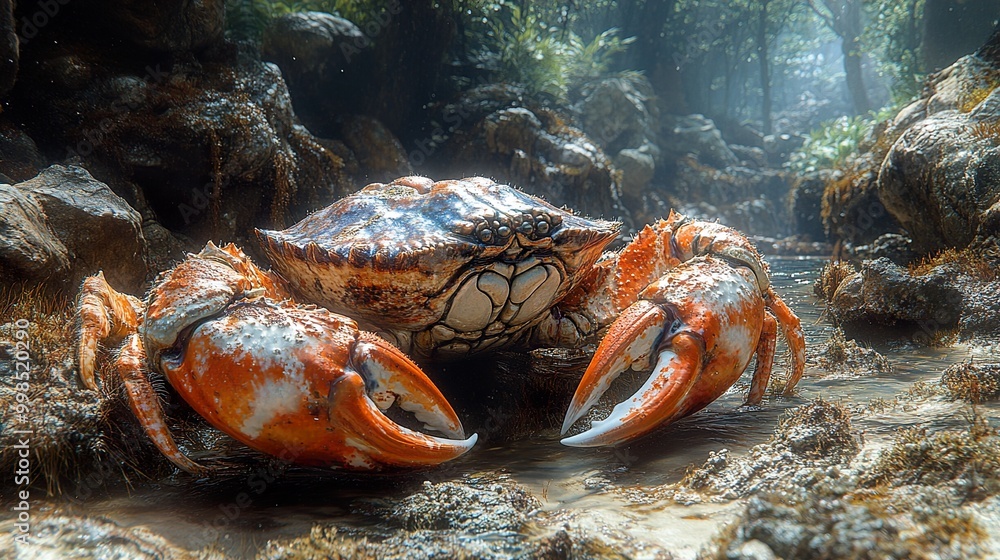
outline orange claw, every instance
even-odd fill
[[[757,350],[767,351],[769,344],[759,343],[764,330],[765,302],[754,272],[746,267],[735,267],[716,257],[702,256],[683,262],[640,293],[641,299],[623,312],[602,341],[575,394],[563,426],[563,434],[595,404],[617,376],[628,367],[651,371],[650,377],[632,397],[616,405],[607,419],[594,422],[589,430],[562,440],[565,445],[584,447],[613,445],[637,438],[655,429],[699,410],[714,401],[736,382]],[[759,376],[765,373],[762,369],[754,374]]]
[[[374,335],[360,332],[353,321],[320,308],[306,307],[259,298],[232,306],[192,331],[181,353],[167,352],[162,355],[160,367],[183,398],[214,426],[255,449],[298,464],[318,466],[338,466],[358,470],[435,465],[455,458],[471,449],[477,436],[466,438],[456,413],[429,379],[406,356]],[[395,402],[427,427],[443,432],[448,438],[427,435],[399,425],[381,412]]]

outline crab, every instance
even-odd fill
[[[647,382],[630,398],[615,406],[609,416],[561,442],[580,447],[615,445],[634,440],[710,404],[735,384],[756,354],[757,360],[746,403],[760,404],[769,381],[779,327],[787,341],[792,359],[783,392],[790,395],[804,369],[804,339],[798,318],[771,288],[766,264],[746,236],[719,224],[689,219],[677,213],[644,228],[619,252],[604,251],[620,234],[620,223],[578,216],[514,188],[481,177],[435,182],[425,177],[404,177],[386,184],[372,184],[282,231],[257,230],[258,239],[273,268],[260,269],[236,246],[210,244],[158,278],[144,300],[115,291],[100,273],[85,280],[78,303],[80,319],[79,360],[82,384],[94,389],[100,347],[119,345],[112,370],[123,379],[131,409],[159,451],[182,470],[201,473],[206,469],[179,451],[146,373],[159,370],[182,398],[215,427],[252,448],[298,464],[363,470],[431,466],[456,458],[472,448],[478,436],[468,436],[449,402],[413,360],[453,359],[506,348],[598,346],[567,410],[562,430],[565,435],[603,395],[617,376],[630,368],[650,373]],[[407,429],[385,415],[392,405],[412,414],[424,429]]]

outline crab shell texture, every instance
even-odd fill
[[[457,356],[510,345],[522,339],[547,311],[577,285],[620,231],[620,223],[581,217],[518,190],[482,177],[435,182],[423,177],[404,177],[387,184],[372,184],[282,231],[258,231],[263,247],[273,266],[302,298],[357,319],[364,327],[393,335],[399,346],[424,356]]]

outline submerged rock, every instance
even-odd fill
[[[988,363],[970,361],[952,365],[943,373],[941,381],[952,397],[975,404],[991,401],[1000,398],[1000,363]]]
[[[225,560],[227,556],[213,549],[190,551],[177,547],[164,536],[144,527],[124,527],[114,522],[99,517],[56,514],[45,516],[31,523],[31,534],[26,544],[14,543],[14,536],[19,534],[12,521],[0,522],[0,555],[11,560],[25,560],[41,558],[73,558],[81,560],[101,560],[111,558],[127,558],[131,560]]]
[[[871,348],[859,346],[855,340],[846,340],[842,330],[837,329],[831,336],[826,346],[817,358],[820,367],[835,375],[860,376],[866,376],[892,372],[892,366],[886,357]]]
[[[810,487],[826,476],[847,465],[861,450],[862,436],[852,427],[849,412],[842,406],[818,399],[811,403],[793,410],[783,418],[771,439],[766,443],[753,447],[745,457],[731,458],[727,449],[711,453],[703,465],[688,472],[679,483],[649,490],[634,489],[624,490],[628,498],[641,503],[649,501],[670,498],[679,503],[690,504],[711,500],[731,500],[790,486]]]

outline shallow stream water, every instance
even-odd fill
[[[811,361],[794,397],[768,397],[762,407],[750,411],[740,408],[750,375],[710,407],[633,447],[618,449],[578,449],[561,446],[556,431],[493,446],[480,446],[461,459],[438,470],[392,477],[319,478],[293,475],[271,480],[261,478],[237,480],[221,485],[191,486],[190,479],[152,487],[139,483],[131,493],[71,503],[54,501],[41,508],[52,513],[102,515],[124,526],[146,526],[183,548],[197,549],[213,544],[236,556],[250,556],[270,538],[305,534],[317,522],[362,527],[372,521],[351,511],[353,500],[407,495],[424,480],[441,481],[458,478],[464,473],[502,469],[542,501],[545,509],[574,511],[574,524],[599,531],[624,533],[668,549],[681,558],[691,558],[740,507],[739,502],[685,506],[669,503],[633,505],[616,493],[603,491],[600,481],[611,481],[617,486],[652,486],[678,481],[690,465],[700,465],[710,452],[725,448],[737,456],[769,438],[784,411],[820,397],[856,408],[876,398],[893,399],[919,381],[935,382],[948,365],[968,358],[976,349],[960,344],[939,348],[923,347],[901,340],[871,343],[893,363],[893,373],[861,377],[830,376]],[[771,259],[773,285],[802,320],[811,357],[819,353],[833,330],[811,290],[823,260],[807,259]],[[898,427],[929,423],[939,427],[967,424],[962,405],[932,398],[917,409],[899,409],[876,415],[856,415],[855,426],[864,431],[867,442],[887,440]],[[783,359],[775,362],[776,376],[784,373]]]

